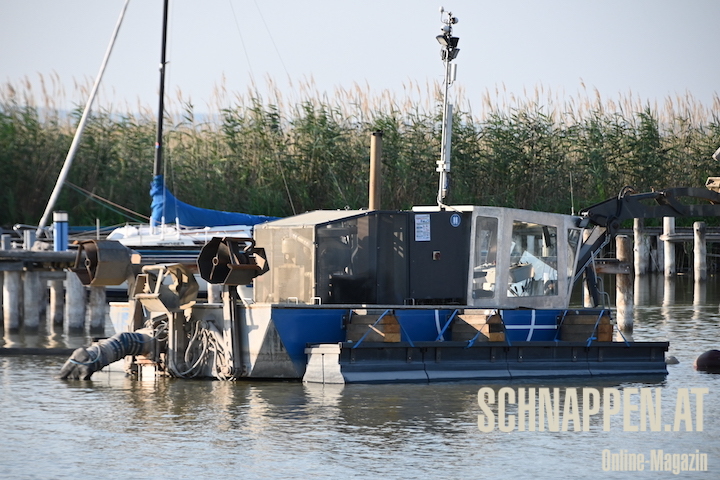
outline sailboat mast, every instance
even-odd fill
[[[442,6],[440,12],[443,25],[441,29],[443,33],[435,37],[442,46],[441,55],[445,69],[444,81],[442,127],[441,138],[441,151],[440,158],[437,162],[437,170],[440,174],[437,200],[438,206],[443,206],[443,202],[447,195],[449,190],[451,164],[450,159],[452,124],[452,106],[449,102],[449,88],[455,79],[455,65],[450,63],[457,57],[459,50],[457,46],[460,38],[452,36],[452,25],[458,23],[458,19],[452,15],[452,12],[446,12]]]
[[[159,95],[158,122],[155,149],[154,165],[153,176],[163,175],[163,129],[164,107],[164,94],[165,78],[166,56],[168,6],[169,0],[164,0],[163,11],[162,43],[161,48],[160,76]]]
[[[126,0],[123,6],[104,57],[99,71],[82,114],[71,145],[62,168],[47,204],[45,210],[36,230],[36,237],[42,235],[45,227],[59,197],[70,170],[76,153],[79,148],[81,139],[88,119],[91,112],[93,103],[99,90],[100,84],[125,15],[130,0]]]

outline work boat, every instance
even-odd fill
[[[665,358],[668,342],[615,341],[611,312],[606,308],[569,309],[570,294],[583,256],[582,217],[495,207],[459,206],[447,208],[419,206],[410,211],[316,211],[255,226],[254,239],[216,238],[199,255],[197,267],[204,280],[225,285],[222,303],[195,303],[193,276],[179,265],[143,265],[129,303],[113,305],[116,324],[125,332],[88,348],[78,349],[64,367],[62,376],[86,378],[104,365],[127,355],[128,370],[146,376],[289,379],[326,383],[473,380],[610,375],[666,374]],[[78,266],[89,282],[104,276],[107,241],[92,241],[80,247],[100,249],[87,258],[100,258],[99,264]],[[253,299],[240,298],[238,287],[254,278]]]
[[[396,212],[378,209],[372,195],[368,210],[316,211],[255,225],[251,237],[226,236],[209,239],[192,266],[180,264],[148,264],[117,242],[93,240],[79,245],[76,271],[85,285],[109,285],[131,280],[129,302],[112,304],[111,315],[118,334],[89,347],[77,349],[62,368],[61,378],[87,378],[108,364],[125,359],[125,370],[139,376],[207,377],[221,379],[293,379],[322,383],[446,381],[614,375],[667,375],[665,356],[669,342],[636,342],[621,336],[598,291],[593,259],[614,236],[621,221],[635,217],[719,215],[720,193],[697,189],[620,195],[574,216],[497,207],[444,205],[449,185],[451,113],[447,92],[455,74],[450,62],[458,56],[458,38],[451,34],[457,18],[442,10],[443,26],[439,41],[446,74],[441,157],[437,205]],[[223,285],[222,303],[197,303],[196,271],[208,283]],[[571,290],[578,280],[585,279],[595,308],[570,308]],[[705,205],[681,205],[675,193],[710,201]]]
[[[266,252],[270,270],[255,280],[255,303],[240,306],[241,337],[249,347],[242,366],[249,377],[257,373],[322,382],[425,381],[620,374],[664,374],[667,343],[613,342],[613,325],[608,309],[568,309],[581,241],[580,217],[493,207],[461,206],[449,208],[416,208],[406,212],[315,212],[259,226],[255,232],[258,245],[273,245]]]

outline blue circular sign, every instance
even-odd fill
[[[458,227],[461,223],[461,217],[459,214],[455,213],[450,217],[450,224],[454,227]]]

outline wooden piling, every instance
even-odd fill
[[[664,242],[664,273],[666,277],[676,275],[675,245],[670,241],[665,240]],[[675,217],[663,217],[663,235],[667,236],[675,233]]]
[[[69,330],[80,330],[84,329],[85,323],[85,289],[81,281],[74,272],[68,272],[65,281],[66,292],[65,313],[65,328]]]
[[[640,218],[635,218],[634,221],[633,231],[634,235],[634,269],[636,275],[644,275],[648,273],[649,269],[649,245],[648,238],[644,231],[644,220]]]
[[[17,331],[20,327],[20,313],[22,293],[22,285],[21,272],[17,270],[4,271],[3,294],[3,316],[5,332],[12,331]]]
[[[23,279],[23,325],[26,330],[36,330],[39,326],[41,307],[44,297],[44,292],[41,291],[40,273],[37,271],[28,270],[22,273]]]
[[[694,222],[693,226],[694,240],[694,278],[695,282],[705,281],[707,278],[707,265],[706,226],[705,222]]]
[[[617,274],[616,279],[616,303],[618,328],[623,331],[632,332],[633,328],[634,283],[632,273],[628,274]],[[632,260],[633,252],[632,245],[627,235],[618,235],[616,239],[617,260],[628,263]]]

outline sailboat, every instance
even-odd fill
[[[212,237],[252,237],[253,226],[278,218],[268,216],[243,213],[221,211],[197,207],[178,200],[166,186],[163,175],[155,175],[150,188],[152,214],[150,224],[142,225],[125,225],[114,230],[108,235],[107,240],[115,240],[129,247],[192,247],[206,244]],[[173,223],[166,222],[167,218],[174,219]]]
[[[277,217],[214,210],[196,207],[179,200],[168,190],[163,172],[163,130],[165,81],[168,11],[169,0],[164,0],[159,94],[158,122],[155,149],[154,172],[150,190],[150,195],[152,199],[150,224],[140,226],[128,225],[115,229],[108,235],[107,239],[115,240],[128,247],[190,247],[206,244],[212,237],[252,237],[253,226],[277,219]]]
[[[215,236],[251,237],[253,226],[276,219],[277,217],[220,211],[195,207],[179,200],[169,191],[166,185],[163,172],[163,133],[164,101],[168,11],[169,0],[164,0],[160,75],[158,120],[156,140],[153,179],[150,187],[151,205],[152,212],[149,225],[128,225],[115,229],[108,235],[107,239],[115,240],[128,247],[191,247],[202,246]],[[67,156],[36,231],[38,237],[49,234],[45,228],[68,175],[95,98],[127,8],[129,0],[126,0],[112,35],[111,40],[85,107]]]

